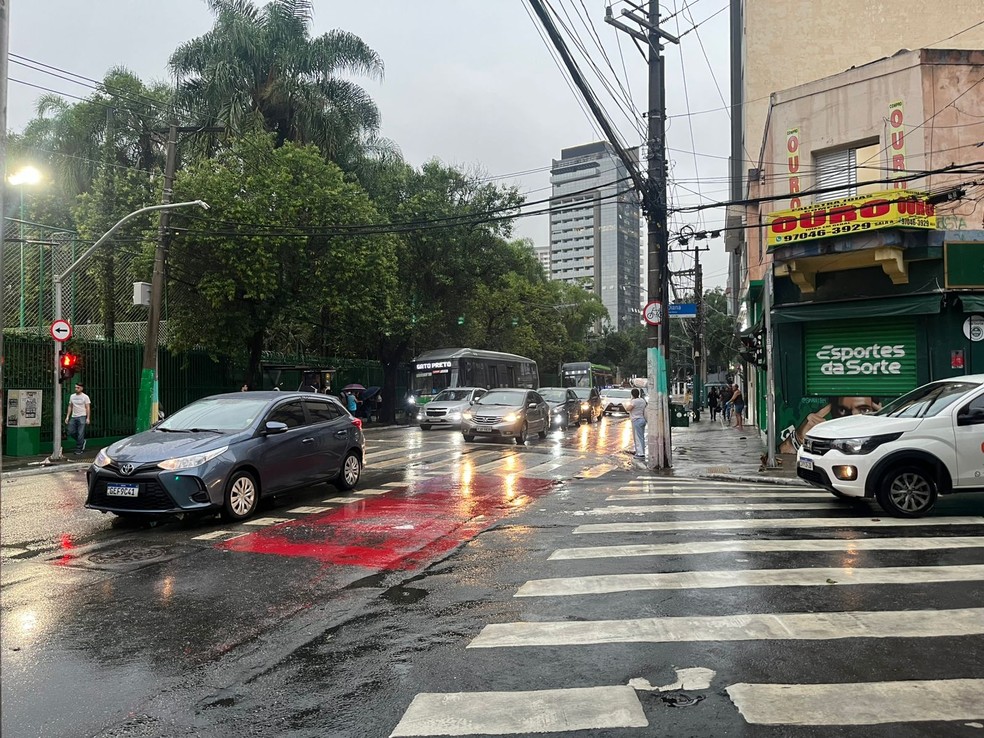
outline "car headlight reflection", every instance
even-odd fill
[[[98,467],[104,467],[112,463],[112,459],[108,454],[105,448],[99,451],[94,461],[94,465]]]
[[[175,471],[197,467],[219,456],[229,449],[227,445],[219,448],[205,452],[188,456],[169,459],[158,463],[158,467],[170,471]]]
[[[460,415],[464,419],[470,419],[474,416],[472,415],[474,414],[472,410],[466,410]]]
[[[869,453],[882,444],[897,440],[903,434],[899,433],[872,436],[841,439],[837,439],[831,442],[831,449],[839,451],[844,454],[851,455],[861,455]]]

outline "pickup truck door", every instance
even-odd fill
[[[955,419],[956,424],[955,431],[957,474],[954,484],[954,489],[975,488],[984,488],[984,419],[974,417],[974,413],[984,412],[984,391],[958,409]]]

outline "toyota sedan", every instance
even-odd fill
[[[326,481],[345,491],[356,486],[362,473],[365,444],[360,420],[351,416],[335,398],[307,393],[243,392],[206,397],[179,410],[147,431],[125,438],[101,450],[87,473],[88,489],[86,507],[126,517],[218,511],[228,520],[243,520],[254,513],[262,497]]]

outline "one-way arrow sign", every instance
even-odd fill
[[[50,326],[50,334],[55,341],[62,342],[68,341],[72,336],[72,326],[65,320],[60,319],[54,321]]]

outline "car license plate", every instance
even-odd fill
[[[139,493],[139,484],[108,484],[106,492],[107,496],[128,497],[137,497]]]
[[[814,470],[814,463],[813,459],[805,457],[799,458],[798,464],[799,468],[801,468],[810,471]]]
[[[477,426],[475,431],[482,433],[491,433],[494,429],[490,426]]]

